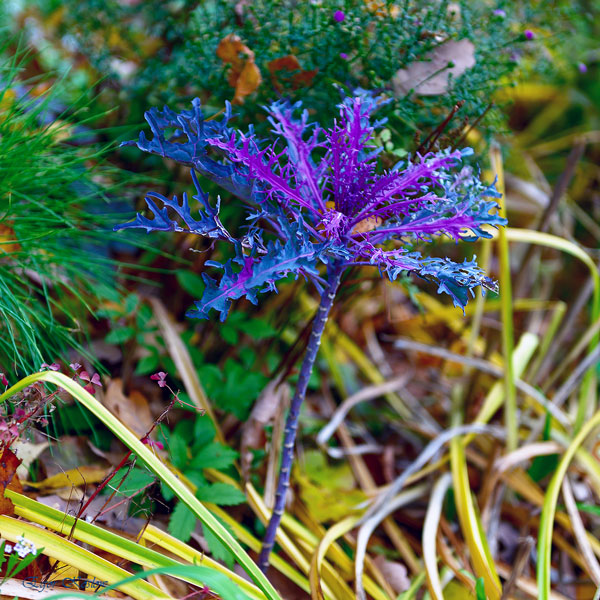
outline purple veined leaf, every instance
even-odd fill
[[[205,122],[197,99],[193,103],[193,110],[177,114],[169,109],[148,111],[147,118],[154,136],[149,142],[142,134],[138,147],[194,167],[199,173],[217,182],[230,178],[224,188],[232,191],[242,180],[247,192],[237,195],[250,202],[247,234],[237,241],[225,229],[218,219],[219,202],[212,208],[192,172],[202,210],[197,218],[192,217],[186,194],[182,203],[151,192],[145,198],[154,216],[153,220],[138,214],[135,221],[118,228],[129,227],[190,232],[235,244],[237,257],[219,266],[223,274],[218,281],[204,274],[206,289],[189,316],[204,318],[215,308],[224,320],[232,301],[244,297],[255,303],[260,293],[276,290],[276,282],[290,274],[307,276],[322,291],[327,282],[319,273],[320,265],[334,263],[343,269],[352,265],[373,265],[392,280],[405,271],[438,283],[438,291],[448,293],[456,306],[464,307],[475,286],[494,287],[473,260],[458,264],[447,259],[427,258],[405,249],[416,241],[429,242],[442,234],[454,240],[470,241],[491,236],[487,228],[503,226],[506,222],[496,212],[496,188],[482,184],[477,174],[461,163],[470,150],[440,152],[414,156],[388,170],[380,169],[375,132],[385,121],[374,116],[386,101],[362,90],[339,104],[339,117],[328,129],[311,122],[299,103],[291,105],[278,101],[267,108],[275,139],[268,143],[257,138],[251,129],[247,134],[228,128],[229,106],[222,120]],[[220,153],[224,161],[216,163],[208,154]]]
[[[192,102],[192,109],[177,113],[165,106],[162,111],[152,108],[144,115],[153,135],[149,140],[143,131],[140,132],[138,140],[123,142],[121,146],[136,145],[140,150],[174,160],[179,163],[193,168],[201,174],[240,198],[249,199],[252,195],[252,190],[247,178],[231,166],[209,157],[207,138],[228,137],[233,131],[226,125],[232,116],[230,102],[226,103],[225,111],[221,119],[205,120],[200,101],[197,97]]]
[[[202,298],[195,303],[196,308],[187,313],[188,317],[207,318],[211,309],[220,312],[222,322],[226,319],[232,301],[244,297],[254,304],[258,302],[258,294],[276,290],[276,282],[290,274],[309,276],[319,276],[316,267],[322,249],[311,243],[302,233],[302,221],[295,226],[300,235],[291,235],[284,247],[279,240],[267,242],[265,253],[259,256],[245,255],[240,243],[236,246],[237,256],[222,265],[211,261],[208,265],[222,268],[223,274],[219,282],[204,274],[203,275],[206,287]]]

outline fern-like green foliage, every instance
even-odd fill
[[[259,135],[267,131],[268,124],[255,121],[261,106],[280,97],[309,104],[322,125],[335,117],[340,87],[352,91],[358,87],[388,93],[395,99],[388,112],[395,140],[401,139],[406,149],[414,150],[414,135],[425,137],[440,124],[458,101],[465,104],[446,129],[460,136],[467,116],[471,123],[484,115],[479,127],[498,127],[502,115],[489,107],[493,91],[508,82],[504,76],[512,72],[524,41],[521,2],[501,16],[494,13],[494,4],[485,1],[363,0],[326,0],[289,3],[278,0],[210,0],[202,2],[169,2],[150,0],[140,3],[125,3],[118,0],[24,0],[41,25],[51,20],[57,41],[68,37],[68,44],[55,44],[53,55],[69,63],[68,48],[86,56],[90,65],[126,97],[130,119],[138,119],[146,107],[165,104],[182,109],[197,95],[206,107],[220,107],[234,96],[235,80],[246,60],[251,60],[259,71],[261,82],[236,110],[240,117],[239,123],[255,123]],[[431,58],[431,53],[450,40],[470,40],[475,46],[475,62],[448,87],[431,96],[396,90],[393,79],[398,70]],[[218,47],[227,36],[234,36],[240,43],[224,51]],[[462,57],[449,53],[441,70],[449,69],[453,61],[460,62]]]
[[[98,213],[110,188],[110,170],[100,165],[104,150],[89,142],[90,135],[82,118],[86,108],[65,110],[53,94],[60,82],[46,90],[48,84],[18,79],[27,59],[22,52],[10,55],[6,48],[0,48],[0,115],[0,370],[12,378],[16,374],[39,369],[41,362],[52,362],[69,347],[78,347],[84,337],[86,321],[99,297],[117,297],[111,275],[114,269],[107,253],[108,237],[100,214],[90,215],[90,210]]]

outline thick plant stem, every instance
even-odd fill
[[[296,389],[286,421],[281,464],[273,512],[267,528],[258,562],[260,568],[264,573],[268,568],[270,554],[274,545],[277,531],[284,511],[286,495],[290,484],[290,477],[294,454],[294,448],[301,406],[305,396],[309,379],[311,375],[321,341],[322,335],[340,282],[343,268],[339,265],[333,265],[330,269],[328,275],[328,286],[323,292],[318,310],[313,322],[311,333],[302,365]]]

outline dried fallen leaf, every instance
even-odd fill
[[[5,448],[0,459],[0,514],[14,516],[14,506],[11,500],[4,497],[4,490],[9,489],[22,494],[22,486],[16,473],[16,471],[21,461],[17,457],[9,448]]]
[[[255,91],[259,86],[262,80],[260,71],[255,63],[255,56],[253,51],[251,50],[242,42],[240,37],[234,34],[230,34],[219,42],[216,53],[217,55],[224,63],[231,64],[231,69],[228,79],[229,84],[235,89],[235,93],[233,102],[240,104],[244,102],[244,98]]]
[[[366,494],[361,490],[355,488],[355,482],[351,467],[347,463],[334,466],[328,465],[324,454],[317,450],[306,451],[304,458],[304,473],[297,472],[295,479],[298,483],[300,488],[300,495],[312,516],[319,522],[337,521],[355,512],[358,508],[367,498]]]
[[[0,254],[8,254],[19,251],[21,247],[17,240],[13,229],[5,224],[0,224]]]
[[[397,96],[405,96],[412,90],[418,95],[426,96],[446,94],[450,86],[450,75],[455,79],[475,65],[475,46],[467,39],[456,41],[452,40],[444,42],[425,55],[424,60],[412,63],[405,68],[398,71],[392,79],[392,85],[394,92]]]
[[[41,481],[37,482],[26,482],[26,485],[41,490],[54,490],[64,488],[70,488],[99,482],[103,480],[107,473],[108,469],[104,467],[90,466],[83,466],[56,474]]]
[[[142,438],[152,427],[154,421],[146,398],[139,392],[135,390],[128,395],[125,395],[122,390],[122,381],[118,378],[110,381],[107,387],[103,400],[103,404],[129,428],[137,435]]]
[[[267,64],[271,77],[274,88],[281,92],[284,86],[294,89],[309,86],[317,73],[319,69],[315,69],[308,71],[302,70],[299,61],[295,56],[290,54],[273,60]]]
[[[398,562],[390,561],[386,560],[383,555],[378,555],[373,561],[396,594],[400,594],[410,588],[410,582],[406,566]]]
[[[18,440],[12,444],[12,448],[21,461],[20,465],[17,469],[17,475],[22,479],[27,479],[29,466],[40,456],[45,449],[49,447],[49,442],[44,442],[37,444],[25,441]]]

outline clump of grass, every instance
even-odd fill
[[[68,347],[78,347],[86,330],[85,322],[99,297],[117,297],[111,275],[113,269],[107,248],[107,236],[99,210],[113,187],[110,168],[101,163],[107,149],[90,142],[85,102],[65,110],[55,96],[60,83],[51,85],[46,81],[21,81],[19,77],[28,58],[22,51],[9,57],[5,47],[0,49],[0,137],[0,363],[3,372],[24,372],[56,357]]]

